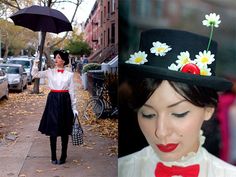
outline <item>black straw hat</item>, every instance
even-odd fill
[[[63,61],[64,60],[65,61],[64,65],[70,64],[69,63],[69,53],[67,51],[63,50],[56,50],[52,53],[54,54],[54,58],[56,58],[56,55],[59,54]]]
[[[154,78],[186,83],[188,84],[202,86],[214,89],[220,91],[228,90],[232,87],[232,83],[225,79],[215,76],[215,65],[216,61],[215,55],[217,51],[217,44],[215,41],[211,41],[211,44],[208,51],[206,51],[209,42],[209,38],[199,35],[184,31],[175,30],[167,29],[152,29],[141,33],[140,46],[140,52],[133,55],[131,55],[131,60],[136,57],[136,60],[140,60],[140,57],[144,57],[143,63],[138,65],[128,61],[119,65],[121,73],[126,71],[130,71],[134,74],[144,77]],[[208,64],[204,66],[202,64],[208,60]],[[203,57],[208,56],[208,59]]]

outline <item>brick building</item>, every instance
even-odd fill
[[[97,0],[94,5],[89,16],[89,17],[85,23],[84,28],[84,39],[88,42],[92,49],[92,53],[89,57],[89,61],[91,62],[95,62],[100,63],[109,61],[115,57],[118,53],[118,0]]]

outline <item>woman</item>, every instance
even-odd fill
[[[129,107],[136,112],[139,126],[149,145],[141,150],[118,159],[118,177],[169,177],[173,176],[192,177],[232,177],[236,176],[236,168],[212,155],[206,149],[202,147],[205,139],[201,129],[203,122],[209,120],[212,116],[216,108],[218,99],[217,91],[224,91],[229,89],[232,85],[229,81],[215,76],[215,56],[217,44],[206,37],[184,31],[164,29],[153,29],[141,33],[140,47],[140,51],[131,56],[125,63],[120,64],[119,72],[121,88],[128,85],[130,95],[126,97]],[[213,28],[219,25],[219,18],[214,14],[210,14],[211,17],[208,24]]]
[[[53,69],[49,69],[45,71],[38,71],[38,65],[37,67],[38,60],[35,61],[32,71],[33,78],[48,78],[48,86],[51,91],[48,95],[46,106],[38,129],[41,133],[50,136],[51,158],[51,164],[63,164],[66,162],[67,154],[68,139],[68,135],[71,135],[72,129],[72,124],[74,115],[78,113],[76,109],[76,100],[74,91],[73,74],[65,69],[65,65],[69,64],[69,55],[67,51],[61,50],[54,51],[55,65],[56,67]],[[57,137],[61,135],[61,140],[62,150],[60,160],[57,160],[56,151]]]

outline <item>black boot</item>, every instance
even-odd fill
[[[61,157],[58,163],[59,164],[64,164],[66,162],[67,154],[68,141],[69,137],[68,135],[64,136],[61,136],[61,142],[62,148]]]
[[[57,164],[58,162],[57,163],[56,151],[57,137],[55,136],[50,136],[50,140],[51,154],[51,163],[53,164]]]

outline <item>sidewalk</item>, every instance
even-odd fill
[[[69,141],[67,162],[62,165],[54,165],[50,163],[50,155],[49,138],[37,131],[40,119],[45,105],[46,97],[42,97],[42,99],[38,99],[36,104],[31,102],[30,98],[26,104],[20,107],[29,106],[34,110],[32,114],[29,113],[24,115],[19,114],[17,118],[12,119],[16,121],[15,127],[11,127],[12,131],[16,131],[18,138],[10,143],[0,144],[0,159],[1,163],[0,168],[0,177],[117,177],[117,157],[109,154],[109,146],[114,146],[117,142],[109,138],[102,137],[97,133],[90,130],[90,126],[83,125],[85,135],[84,139],[85,143],[83,146],[73,146],[70,137]],[[60,156],[60,138],[58,138],[57,146],[58,148],[57,153],[58,159]],[[13,113],[16,110],[12,109]]]

